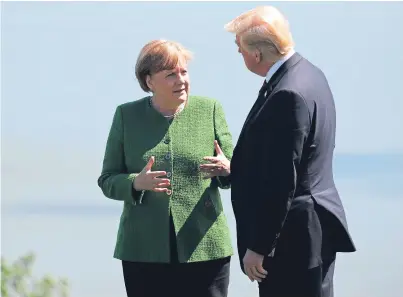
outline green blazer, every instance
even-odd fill
[[[231,160],[233,147],[232,138],[227,125],[222,107],[217,100],[191,95],[184,110],[172,121],[166,119],[150,105],[149,97],[117,106],[107,141],[102,171],[97,183],[106,197],[124,202],[115,248],[114,257],[121,260],[144,262],[157,262],[166,263],[170,262],[169,240],[170,228],[169,217],[172,212],[175,229],[179,261],[183,263],[219,259],[233,254],[229,231],[218,188],[230,188],[229,179],[223,178],[204,179],[198,165],[204,162],[203,157],[215,155],[214,140],[218,141],[227,158]],[[150,191],[138,192],[133,190],[132,183],[137,173],[141,171],[151,156],[156,156],[152,171],[165,170],[171,181],[171,194]]]

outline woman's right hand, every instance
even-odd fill
[[[165,192],[169,189],[167,188],[170,184],[170,180],[166,178],[158,178],[166,175],[166,171],[150,171],[153,165],[155,160],[154,156],[152,156],[146,165],[143,169],[135,178],[133,184],[134,189],[137,191],[150,190],[156,192]]]

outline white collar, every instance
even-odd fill
[[[269,70],[266,76],[266,82],[269,82],[270,80],[276,72],[282,65],[284,63],[295,53],[295,50],[293,49],[292,48],[289,52],[275,63],[273,65]]]

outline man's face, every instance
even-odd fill
[[[254,73],[256,73],[255,71],[259,61],[257,60],[256,55],[249,53],[243,48],[240,41],[240,38],[237,34],[235,43],[237,44],[238,48],[238,52],[241,53],[244,60],[245,65],[247,68],[249,70]]]

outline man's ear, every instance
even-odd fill
[[[256,63],[260,63],[262,60],[262,53],[258,50],[256,50],[254,54],[255,56]]]

